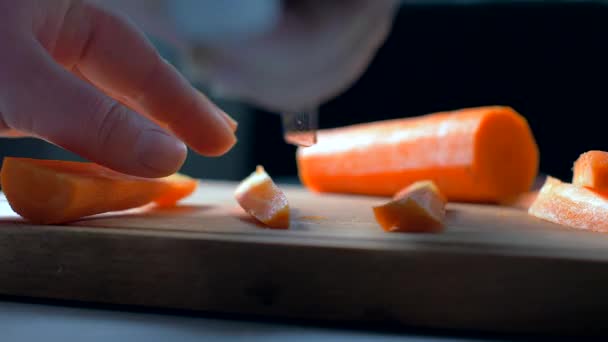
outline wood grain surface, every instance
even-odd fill
[[[385,200],[378,198],[312,194],[298,187],[284,187],[293,209],[292,228],[286,231],[264,229],[244,214],[231,196],[236,184],[202,182],[199,191],[176,208],[159,210],[147,208],[92,217],[69,225],[37,226],[20,221],[4,199],[0,204],[0,294],[105,303],[305,319],[383,323],[430,328],[470,329],[497,332],[603,333],[607,329],[604,322],[608,309],[608,235],[574,230],[530,217],[522,210],[479,205],[449,204],[447,230],[440,234],[385,233],[374,221],[371,206]]]

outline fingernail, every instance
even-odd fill
[[[204,107],[211,109],[211,113],[216,120],[215,121],[224,129],[220,129],[216,126],[213,131],[213,134],[205,135],[201,136],[200,138],[205,140],[205,142],[201,143],[201,146],[206,146],[205,150],[203,154],[207,156],[221,156],[230,150],[237,142],[235,132],[238,126],[238,123],[215,104],[208,99],[204,94],[196,90],[199,97],[202,101]]]
[[[219,156],[223,155],[229,151],[237,144],[238,140],[235,133],[230,129],[226,125],[226,132],[231,132],[228,134],[223,136],[223,139],[217,141],[214,147],[209,149],[206,154],[208,156]]]
[[[155,129],[146,129],[140,135],[136,144],[136,151],[139,162],[151,171],[154,176],[165,176],[178,171],[185,160],[187,153],[187,149],[184,143],[178,139],[161,130]]]
[[[223,111],[224,110],[219,109],[221,115],[229,126],[233,132],[236,132],[238,127],[238,122],[233,118]]]
[[[224,124],[225,131],[223,135],[223,139],[219,145],[220,149],[212,154],[219,155],[223,154],[232,148],[237,142],[236,134],[236,130],[238,126],[238,123],[222,110],[218,107],[213,104],[216,116],[221,119]],[[217,141],[220,142],[220,140]]]
[[[197,90],[196,91],[198,95],[207,105],[211,106],[218,115],[223,118],[234,134],[234,131],[235,133],[238,127],[238,123],[235,119],[230,116],[215,104],[208,99],[204,94]]]

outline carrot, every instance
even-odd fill
[[[538,171],[539,157],[538,147],[526,120],[510,107],[490,106],[430,114],[419,117],[390,120],[319,131],[317,144],[311,147],[298,149],[297,154],[298,171],[303,184],[313,191],[388,196],[417,181],[428,179],[436,183],[440,191],[451,201],[486,202],[501,202],[510,200],[531,187]]]
[[[390,232],[437,232],[442,230],[444,226],[446,200],[437,187],[432,181],[420,181],[412,184],[396,194],[393,200],[385,204],[373,207],[373,209],[376,220],[385,231]]]
[[[162,179],[170,185],[170,191],[163,192],[163,195],[155,199],[154,202],[157,206],[162,207],[168,207],[175,206],[176,203],[182,199],[190,195],[195,191],[198,186],[198,182],[190,177],[182,174],[177,173],[163,178]]]
[[[608,199],[593,191],[587,188],[563,182],[553,177],[548,176],[536,199],[528,211],[530,215],[534,216],[547,221],[574,228],[603,232],[608,232]]]
[[[119,173],[103,167],[94,163],[7,157],[3,161],[0,177],[3,190],[12,209],[30,222],[38,224],[55,224],[68,222],[91,215],[139,207],[154,202],[164,206],[174,205],[178,201],[192,193],[198,185],[197,181],[184,175],[177,175],[156,179],[140,178]]]
[[[240,206],[249,214],[268,227],[276,229],[288,229],[290,222],[290,210],[287,198],[261,166],[257,166],[256,171],[241,182],[235,191],[235,197]]]
[[[593,150],[581,154],[574,164],[573,171],[573,179],[572,181],[575,185],[587,187],[603,194],[608,194],[608,152]]]

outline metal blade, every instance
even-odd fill
[[[291,113],[289,112],[281,115],[282,119],[284,138],[286,142],[297,146],[308,147],[317,143],[318,114],[318,110],[309,110],[307,111],[295,112]]]

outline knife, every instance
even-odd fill
[[[287,143],[301,147],[309,147],[317,143],[318,116],[318,109],[310,109],[308,110],[293,112],[286,112],[281,115],[283,129],[284,139]]]

